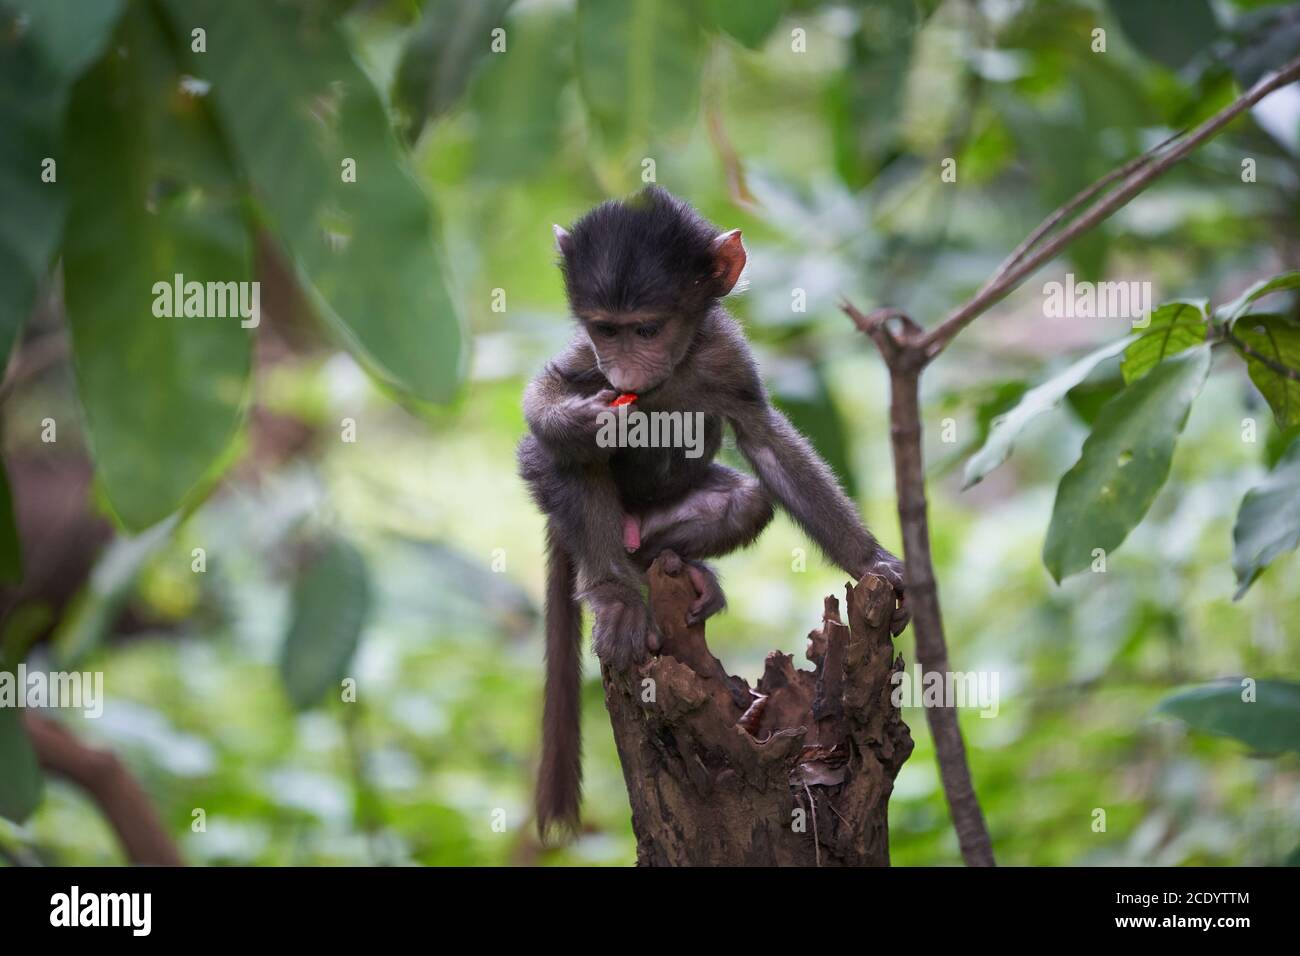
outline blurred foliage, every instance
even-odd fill
[[[569,848],[541,850],[528,823],[539,722],[542,524],[513,471],[523,383],[570,334],[549,229],[652,176],[723,226],[745,230],[748,291],[730,303],[755,342],[773,393],[846,482],[884,543],[898,551],[883,370],[836,304],[895,305],[931,325],[972,291],[1047,212],[1101,174],[1220,107],[1298,48],[1300,3],[1149,0],[767,0],[745,4],[659,0],[106,1],[0,0],[0,347],[23,336],[12,367],[70,329],[71,361],[4,388],[4,447],[18,529],[51,479],[26,480],[29,460],[52,469],[94,462],[86,520],[112,517],[117,533],[72,602],[8,605],[5,664],[104,670],[109,701],[98,722],[67,715],[75,730],[125,756],[196,864],[626,864],[635,857],[627,804],[592,660],[586,668],[586,829]],[[925,419],[934,551],[955,667],[1000,675],[998,717],[962,714],[974,777],[1001,862],[1016,864],[1275,864],[1300,853],[1300,768],[1292,740],[1300,656],[1295,393],[1295,277],[1300,264],[1300,91],[1291,86],[1253,109],[978,323],[926,374]],[[732,670],[754,678],[772,646],[795,652],[843,577],[817,561],[791,573],[803,536],[780,517],[755,548],[722,560],[731,610],[710,622],[710,640]],[[13,712],[0,710],[0,816],[0,857],[17,862],[120,863],[113,836],[81,792],[38,776]],[[958,861],[922,712],[906,712],[918,748],[901,773],[890,809],[896,864]],[[1053,582],[1042,561],[1058,487],[1091,535],[1116,509],[1087,510],[1142,451],[1160,460],[1141,474],[1105,571]],[[152,285],[179,272],[198,280],[261,279],[265,316],[255,332],[229,320],[155,318]],[[1118,319],[1045,318],[1042,283],[1069,272],[1083,280],[1151,281],[1159,308],[1145,331]],[[28,571],[5,513],[0,568]],[[1069,493],[1071,466],[1089,471],[1091,496]],[[1242,711],[1240,674],[1258,679],[1259,700]],[[1204,380],[1194,404],[1178,390],[1187,368]],[[51,639],[26,647],[56,609],[61,615]],[[40,438],[47,416],[59,423],[56,444]]]

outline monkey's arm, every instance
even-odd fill
[[[897,559],[884,550],[862,521],[856,508],[841,489],[833,473],[806,439],[778,409],[764,403],[745,409],[731,418],[739,449],[750,463],[763,486],[826,554],[829,559],[856,579],[868,571],[880,573],[901,585],[901,565],[897,575],[889,573]]]
[[[884,577],[894,587],[901,600],[891,622],[892,634],[900,634],[910,619],[910,611],[904,600],[904,563],[880,545],[862,521],[854,505],[843,492],[829,467],[784,415],[764,400],[757,406],[751,405],[730,417],[741,452],[753,466],[761,483],[834,563],[858,580],[868,572]]]
[[[572,463],[589,463],[608,459],[614,448],[600,448],[595,438],[599,425],[596,417],[606,409],[616,394],[609,388],[585,395],[573,382],[573,376],[584,371],[580,350],[571,347],[550,363],[526,388],[523,402],[525,419],[532,433],[558,458]]]

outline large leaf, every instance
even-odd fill
[[[1300,424],[1300,325],[1284,316],[1252,313],[1242,317],[1233,326],[1232,335],[1250,351],[1238,348],[1246,362],[1250,377],[1270,406],[1280,427],[1286,429]]]
[[[315,553],[296,584],[293,597],[293,617],[283,648],[280,670],[289,698],[298,709],[312,706],[330,691],[337,691],[355,652],[370,606],[370,586],[364,559],[354,546],[340,538],[330,538]]]
[[[1152,313],[1150,325],[1125,351],[1121,364],[1121,371],[1125,384],[1130,384],[1168,357],[1205,342],[1208,328],[1204,300],[1197,302],[1177,302],[1164,304]]]
[[[921,13],[910,0],[885,0],[862,10],[862,22],[848,42],[848,59],[844,67],[830,76],[828,103],[836,170],[842,180],[852,188],[863,188],[897,151],[903,126],[903,101]]]
[[[1124,390],[1103,408],[1084,446],[1079,460],[1061,480],[1043,552],[1044,564],[1057,581],[1089,566],[1093,559],[1093,549],[1101,548],[1108,553],[1118,547],[1145,515],[1167,476],[1177,438],[1181,432],[1193,401],[1203,385],[1210,366],[1210,347],[1204,344],[1167,360]]]
[[[761,46],[785,13],[789,0],[748,0],[738,3],[733,0],[706,0],[705,8],[709,20],[716,28],[729,34],[748,47],[756,49]]]
[[[102,52],[122,11],[123,0],[97,0],[93,4],[81,0],[4,0],[0,5],[21,13],[24,19],[23,38],[36,46],[41,60],[53,70],[63,82],[70,83]]]
[[[1233,531],[1234,545],[1232,561],[1238,584],[1236,598],[1243,596],[1255,579],[1274,558],[1300,545],[1300,440],[1296,440],[1264,481],[1247,493],[1240,508]]]
[[[430,203],[409,172],[378,92],[352,57],[339,27],[316,6],[279,3],[226,3],[219,0],[165,0],[177,42],[186,53],[191,73],[211,83],[210,97],[233,150],[325,318],[362,363],[386,383],[419,399],[444,402],[454,394],[464,363],[460,318],[446,287],[443,264],[435,250]],[[207,53],[190,53],[190,29],[197,24],[207,29]],[[344,182],[344,161],[355,160],[356,182]]]
[[[506,53],[492,55],[476,76],[470,95],[477,118],[474,145],[474,175],[486,178],[537,177],[539,168],[558,149],[562,122],[560,107],[562,90],[573,74],[573,17],[568,11],[546,10],[512,15],[509,24],[509,44]]]
[[[963,489],[973,486],[1006,460],[1013,448],[1015,440],[1030,420],[1042,413],[1056,407],[1070,390],[1081,383],[1100,363],[1124,350],[1133,339],[1126,337],[1103,347],[1082,358],[1048,381],[1028,391],[1015,407],[995,421],[983,446],[968,462],[964,474]]]
[[[69,108],[67,168],[70,201],[64,253],[66,305],[72,333],[77,384],[101,489],[121,521],[132,530],[150,526],[196,496],[204,487],[240,423],[250,362],[252,329],[242,327],[238,317],[156,317],[154,285],[181,274],[187,282],[243,282],[249,280],[251,255],[239,199],[240,190],[203,100],[180,92],[181,77],[166,37],[147,5],[132,5],[113,40],[117,53],[101,61],[75,85]]]
[[[1244,689],[1240,681],[1225,681],[1202,685],[1175,693],[1160,702],[1156,711],[1178,718],[1193,728],[1208,733],[1236,738],[1258,753],[1272,754],[1288,751],[1300,751],[1300,684],[1270,680],[1258,680],[1254,687],[1255,700],[1243,700]]]
[[[661,133],[677,131],[692,122],[698,100],[704,41],[693,6],[681,0],[579,0],[577,26],[577,61],[582,92],[589,109],[604,131],[615,141],[644,140]]]
[[[492,29],[503,26],[504,14],[514,0],[430,0],[425,5],[420,21],[410,34],[399,63],[394,84],[394,103],[406,113],[403,129],[409,141],[415,141],[425,123],[451,110],[467,89],[473,71],[490,51]],[[507,51],[515,39],[512,34],[508,38]]]
[[[22,711],[14,707],[0,707],[0,816],[18,823],[24,822],[40,804],[43,794],[43,779],[33,748],[22,722]],[[11,673],[3,679],[15,680]],[[18,693],[23,693],[23,688],[16,688]]]
[[[68,0],[8,0],[0,5],[0,206],[0,354],[0,365],[8,356],[18,330],[31,309],[62,234],[66,203],[65,168],[55,167],[55,181],[42,181],[46,158],[62,163],[61,131],[68,90],[74,78],[102,48],[120,11],[120,0],[109,0],[89,5]],[[25,26],[19,30],[16,12],[21,12]]]
[[[1110,0],[1110,6],[1128,37],[1143,53],[1176,70],[1189,62],[1194,56],[1213,44],[1219,35],[1219,27],[1209,0]]]

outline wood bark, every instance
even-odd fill
[[[630,672],[602,671],[606,701],[630,799],[640,866],[725,865],[844,866],[889,864],[887,806],[895,777],[914,747],[910,733],[891,701],[892,675],[904,667],[888,632],[896,595],[885,581],[872,575],[846,588],[845,624],[836,597],[826,597],[821,626],[809,634],[806,655],[814,669],[797,669],[792,655],[772,651],[756,688],[727,673],[705,644],[704,626],[687,627],[685,614],[696,594],[676,555],[665,551],[650,568],[650,603],[664,641],[659,654]]]

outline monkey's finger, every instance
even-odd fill
[[[708,593],[702,595],[691,604],[687,616],[687,622],[690,627],[700,623],[725,608],[725,597],[719,588],[715,587]]]

